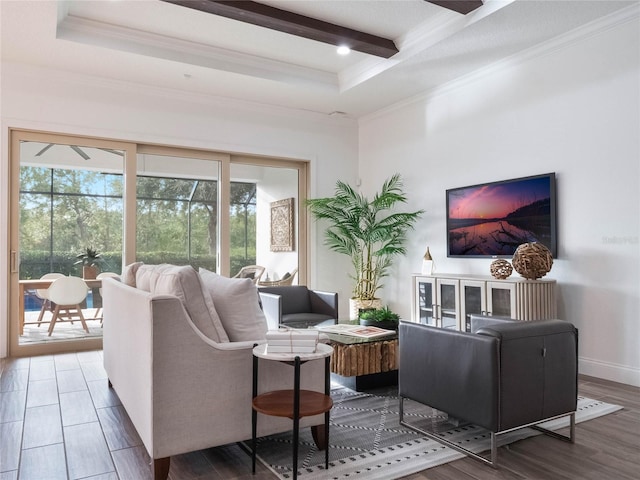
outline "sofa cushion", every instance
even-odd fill
[[[181,300],[192,321],[201,332],[213,341],[220,342],[228,342],[229,338],[224,329],[214,304],[207,290],[203,286],[199,275],[190,265],[184,266],[162,265],[150,274],[150,281],[151,293],[158,294],[174,295]]]
[[[154,284],[157,279],[157,274],[163,270],[172,267],[172,265],[166,264],[152,265],[142,264],[137,269],[135,275],[135,287],[141,290],[152,292],[152,280]]]
[[[137,272],[140,267],[144,263],[140,262],[134,262],[124,267],[121,278],[121,281],[127,285],[136,288],[136,278]]]
[[[266,339],[267,325],[266,319],[259,305],[259,297],[257,287],[250,278],[227,278],[205,269],[200,268],[199,272],[205,287],[208,291],[219,314],[223,325],[231,341],[254,341]]]

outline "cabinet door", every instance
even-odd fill
[[[512,318],[516,318],[516,293],[515,284],[509,283],[487,282],[487,310],[489,315]]]
[[[414,310],[415,308],[414,319],[415,322],[433,326],[436,326],[436,318],[435,314],[436,302],[436,279],[427,277],[416,277],[415,284],[415,297]]]
[[[472,314],[485,315],[487,311],[486,300],[486,284],[484,281],[464,280],[460,280],[460,287],[461,302],[460,309],[461,326],[466,332],[471,332],[470,317]]]
[[[437,326],[443,328],[455,329],[460,330],[459,320],[460,316],[459,285],[459,281],[451,279],[437,279],[437,295],[436,302],[438,306],[437,319]]]

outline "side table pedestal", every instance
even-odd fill
[[[300,418],[322,414],[325,414],[325,468],[328,468],[329,412],[333,405],[330,393],[330,357],[333,350],[331,346],[320,343],[315,353],[285,354],[281,353],[273,354],[267,353],[266,345],[257,345],[253,351],[253,389],[252,412],[252,471],[255,475],[256,456],[257,414],[261,413],[267,415],[291,418],[293,422],[293,480],[297,479],[299,433],[299,424]],[[286,363],[294,366],[294,389],[278,390],[257,394],[258,378],[258,358]],[[324,358],[325,363],[325,393],[300,389],[300,365],[305,362]]]

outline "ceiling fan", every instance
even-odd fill
[[[83,150],[79,146],[75,145],[69,145],[70,148],[85,160],[89,160],[91,157]],[[100,150],[117,155],[124,157],[124,152],[108,148],[96,147]],[[35,154],[36,157],[44,154],[48,150],[52,147],[57,144],[50,143],[43,148]]]

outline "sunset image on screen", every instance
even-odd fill
[[[548,246],[551,241],[551,176],[542,176],[456,189],[447,190],[449,250],[449,255],[512,255],[516,248],[522,243],[538,241]]]

